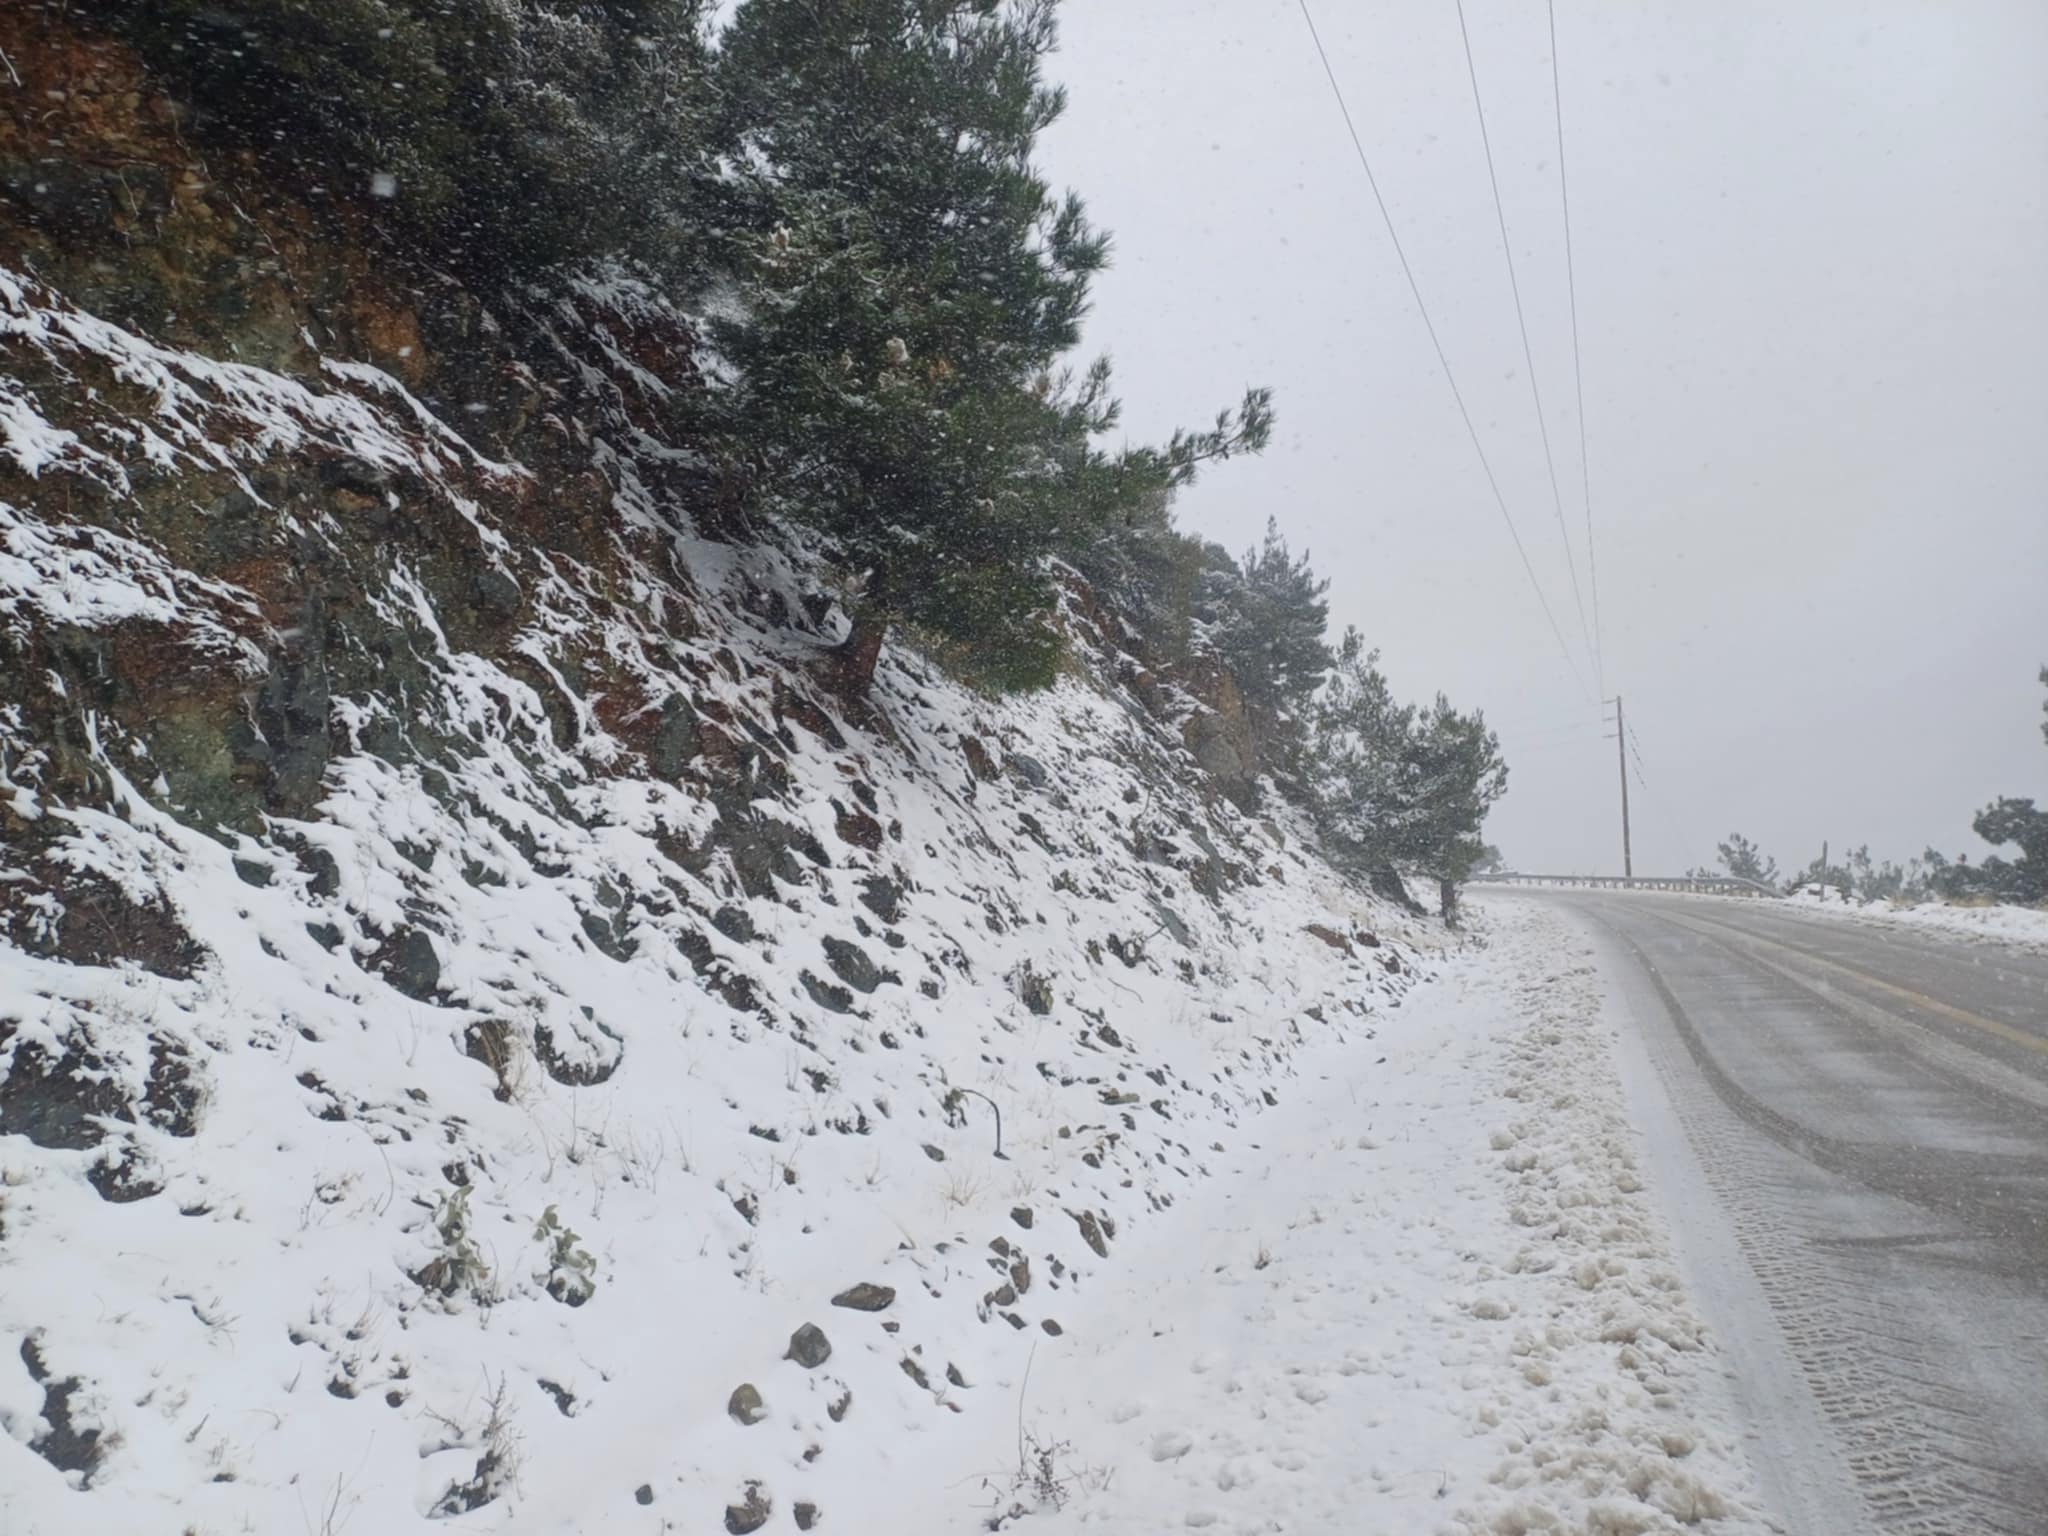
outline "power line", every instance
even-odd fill
[[[1602,722],[1584,721],[1544,726],[1531,726],[1495,730],[1502,740],[1520,744],[1526,744],[1550,738],[1568,736],[1604,736]]]
[[[1541,397],[1511,243],[1490,142],[1463,0],[1457,0],[1456,6],[1483,150],[1496,212],[1525,361],[1558,525],[1566,552],[1568,569],[1581,629],[1589,654],[1597,660],[1561,500],[1553,452]]]
[[[1549,626],[1581,691],[1590,693],[1551,608],[1513,520],[1429,312],[1383,196],[1307,0],[1298,1],[1339,109],[1403,272],[1494,499]]]
[[[1630,754],[1635,763],[1637,779],[1644,789],[1648,789],[1640,752],[1639,741],[1632,725],[1627,730],[1627,743]]]
[[[1661,795],[1651,796],[1646,782],[1639,742],[1634,726],[1631,722],[1626,727],[1626,742],[1635,767],[1637,782],[1646,796],[1655,800],[1656,821],[1696,867],[1706,868],[1706,861],[1699,859],[1699,850],[1690,835],[1681,829],[1681,823],[1676,819],[1675,810]]]
[[[1597,564],[1590,499],[1590,474],[1584,403],[1580,339],[1576,302],[1576,287],[1561,98],[1561,83],[1555,15],[1555,0],[1546,0],[1549,23],[1560,184],[1574,368],[1575,403],[1580,444],[1586,545],[1592,599],[1594,660],[1600,693],[1604,694],[1604,639],[1597,576]]]

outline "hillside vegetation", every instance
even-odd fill
[[[883,1528],[890,1479],[953,1414],[1014,1412],[977,1387],[1050,1342],[1130,1225],[1171,1203],[1292,1090],[1290,1061],[1308,1042],[1365,1041],[1448,939],[1409,902],[1400,871],[1458,880],[1504,772],[1478,717],[1396,703],[1362,638],[1326,643],[1324,584],[1276,530],[1242,560],[1174,531],[1173,491],[1266,440],[1273,405],[1260,390],[1167,444],[1114,448],[1107,369],[1066,366],[1105,242],[1031,170],[1031,144],[1060,104],[1044,78],[1051,5],[748,2],[714,46],[692,4],[73,2],[0,11],[0,282],[0,1322],[22,1347],[0,1363],[0,1521],[31,1533],[81,1530],[604,1529],[642,1509],[664,1529]],[[993,1519],[1033,1504],[998,1479]]]

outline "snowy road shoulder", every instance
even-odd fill
[[[1730,1417],[1725,1369],[1675,1275],[1667,1235],[1642,1185],[1589,945],[1565,920],[1528,904],[1488,911],[1488,942],[1379,1023],[1376,1038],[1303,1057],[1296,1093],[1234,1167],[1154,1224],[1058,1338],[1038,1348],[1029,1380],[1005,1384],[1021,1403],[1015,1438],[980,1445],[987,1471],[941,1493],[910,1530],[964,1530],[1014,1509],[1033,1512],[1028,1529],[1098,1531],[1616,1533],[1766,1530]]]

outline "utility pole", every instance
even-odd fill
[[[1617,742],[1620,777],[1622,828],[1625,878],[1633,878],[1628,792],[1627,751],[1625,720],[1622,697],[1618,694],[1613,702],[1616,708]]]

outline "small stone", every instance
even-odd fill
[[[812,1529],[816,1523],[819,1514],[818,1505],[810,1502],[798,1502],[794,1507],[795,1522],[799,1530],[807,1531]]]
[[[1019,1206],[1013,1208],[1010,1214],[1014,1222],[1022,1228],[1029,1230],[1033,1227],[1034,1215],[1032,1208],[1025,1206]]]
[[[945,1161],[945,1153],[936,1146],[929,1144],[924,1144],[922,1149],[931,1161],[940,1162]]]
[[[639,1505],[646,1506],[653,1502],[654,1494],[650,1484],[643,1483],[635,1491],[634,1497]]]
[[[850,1389],[846,1389],[828,1407],[828,1417],[835,1423],[843,1421],[850,1409],[853,1395]]]
[[[831,1346],[825,1334],[814,1324],[806,1323],[792,1334],[788,1350],[784,1358],[792,1360],[805,1367],[813,1369],[821,1365],[831,1356]]]
[[[1055,1319],[1047,1318],[1041,1321],[1041,1328],[1049,1337],[1060,1337],[1063,1333],[1063,1328]]]
[[[746,1488],[744,1502],[728,1505],[725,1511],[724,1527],[733,1536],[745,1536],[762,1528],[766,1524],[773,1507],[763,1494],[758,1483],[749,1483]]]
[[[1103,1226],[1094,1211],[1073,1214],[1083,1240],[1098,1257],[1108,1258],[1107,1242]]]
[[[865,1312],[879,1312],[893,1304],[897,1293],[893,1288],[868,1282],[862,1282],[835,1296],[831,1301],[834,1306]]]
[[[734,1389],[728,1401],[728,1414],[742,1425],[752,1426],[766,1417],[765,1407],[761,1394],[753,1384],[744,1383]]]
[[[968,1383],[956,1365],[949,1362],[945,1374],[950,1384],[957,1388],[967,1389]]]

